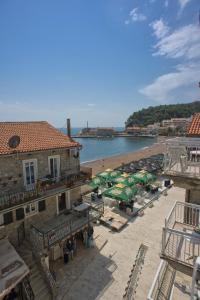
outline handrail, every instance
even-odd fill
[[[147,300],[156,300],[161,299],[160,297],[162,294],[162,299],[169,299],[170,295],[171,293],[172,295],[172,290],[171,288],[173,284],[176,272],[176,270],[171,267],[166,261],[162,260],[161,261],[155,275],[152,285],[148,294]],[[168,285],[168,287],[166,291],[165,290],[166,294],[163,293],[162,287],[164,282],[165,282],[166,278],[169,280]],[[171,278],[165,276],[170,273],[167,272],[170,272]]]
[[[81,175],[80,178],[76,179],[72,181],[68,181],[67,176],[66,178],[54,183],[48,185],[48,187],[36,187],[29,191],[14,192],[8,193],[4,192],[0,193],[0,210],[7,209],[12,208],[10,207],[21,205],[21,204],[33,201],[36,199],[42,199],[51,196],[56,193],[58,193],[58,188],[66,190],[66,189],[70,189],[74,187],[77,187],[84,184],[88,179],[88,175],[86,173],[85,175]]]

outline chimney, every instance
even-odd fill
[[[67,122],[67,134],[69,137],[70,139],[71,137],[71,127],[70,120],[68,117]]]

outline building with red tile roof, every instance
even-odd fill
[[[187,132],[187,136],[192,137],[200,137],[200,113],[196,113],[193,117],[190,125]]]
[[[10,154],[14,152],[22,153],[27,152],[40,151],[52,149],[69,148],[81,146],[68,136],[61,132],[45,121],[36,121],[34,122],[0,122],[0,155]],[[9,145],[9,141],[12,136],[18,136],[20,140],[19,145],[15,148],[11,148]]]

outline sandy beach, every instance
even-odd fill
[[[134,161],[151,156],[156,154],[163,153],[165,149],[165,138],[161,138],[159,137],[157,142],[152,145],[152,146],[133,152],[105,158],[89,162],[83,163],[80,166],[92,168],[92,174],[94,175],[97,173],[109,168],[115,168],[123,164],[130,163],[128,162]]]

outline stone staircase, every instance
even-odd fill
[[[37,264],[34,259],[33,259],[30,245],[28,241],[24,240],[20,247],[17,250],[20,255],[30,269],[30,274],[29,279],[35,298],[35,300],[52,300],[52,296],[51,295],[48,287],[42,275],[38,265]]]

